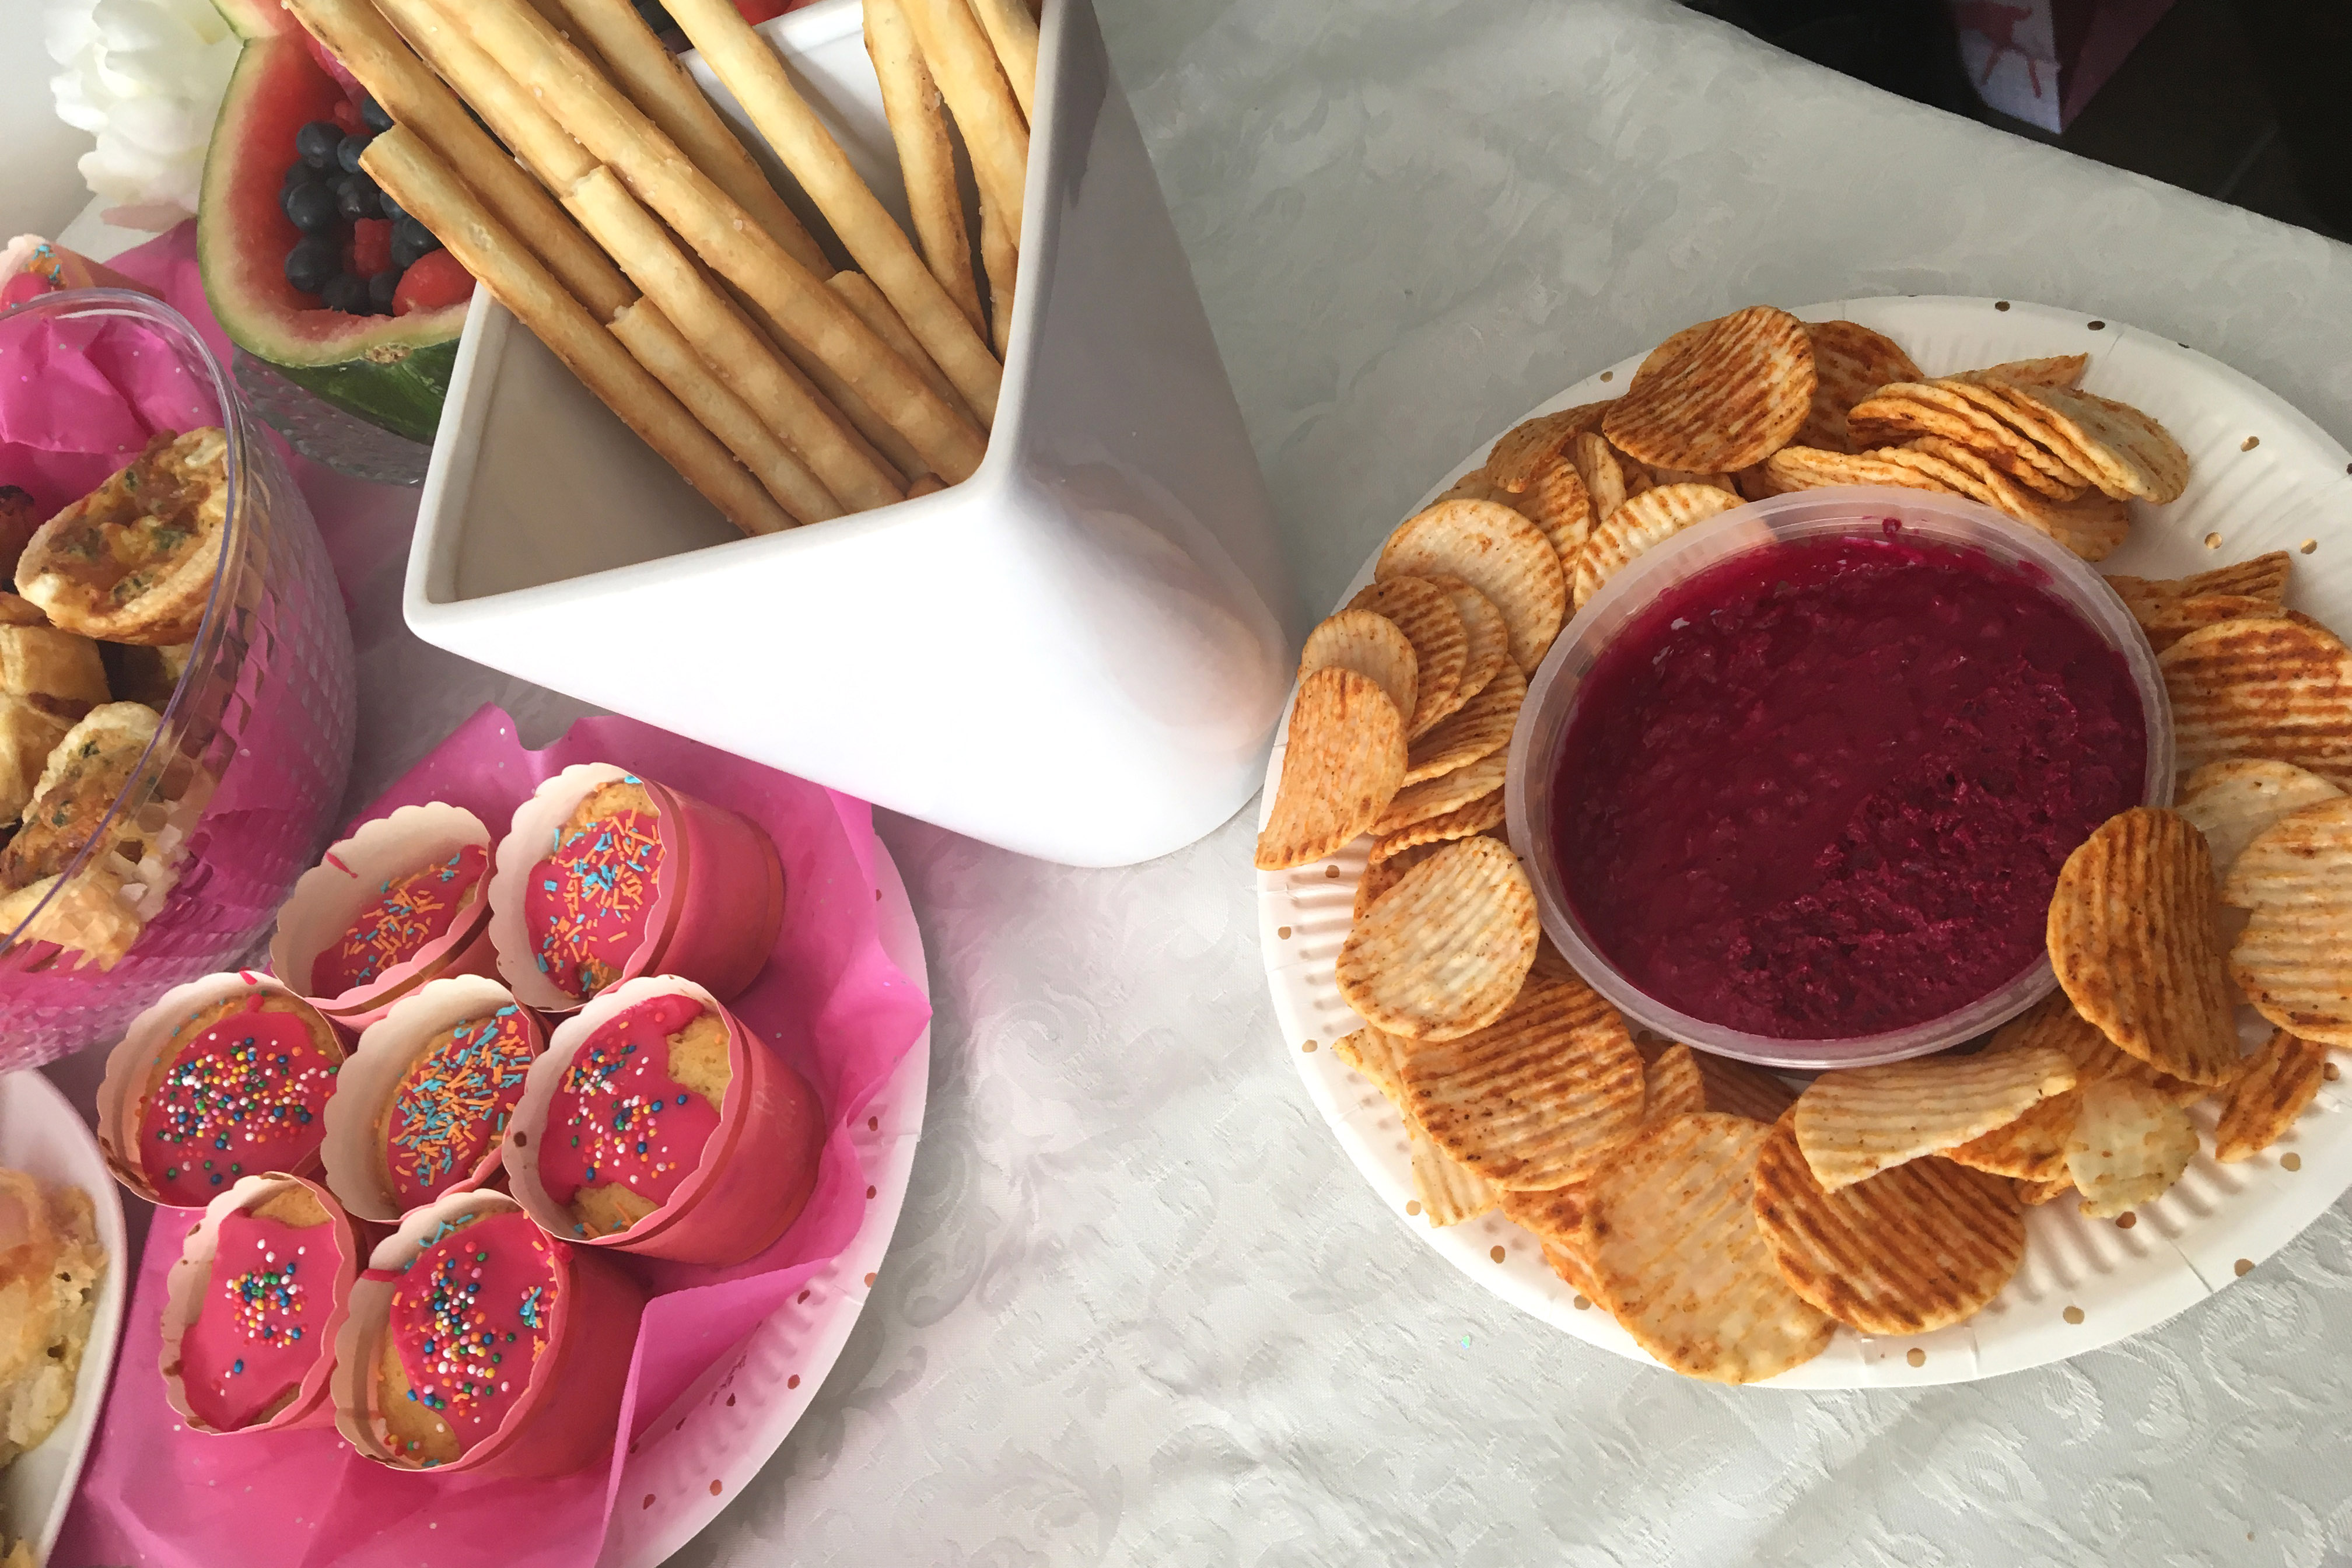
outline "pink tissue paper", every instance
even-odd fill
[[[362,821],[406,805],[439,799],[471,810],[499,832],[539,783],[577,762],[610,761],[752,817],[773,837],[786,868],[785,921],[768,968],[731,1008],[819,1089],[831,1127],[815,1190],[802,1215],[776,1244],[751,1262],[722,1269],[622,1258],[656,1293],[643,1315],[622,1421],[625,1434],[637,1435],[726,1350],[777,1310],[856,1236],[868,1206],[847,1130],[929,1021],[929,1001],[885,955],[877,931],[876,847],[866,804],[623,718],[583,720],[543,752],[523,749],[506,713],[486,705],[362,814]],[[607,1462],[555,1480],[520,1480],[389,1471],[361,1458],[330,1428],[226,1437],[186,1432],[166,1403],[157,1365],[164,1277],[196,1212],[159,1209],[128,1312],[113,1392],[53,1565],[128,1564],[154,1568],[415,1567],[577,1568],[595,1561],[621,1479],[625,1444]]]

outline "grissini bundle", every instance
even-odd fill
[[[398,125],[374,138],[361,159],[366,173],[439,237],[451,253],[625,422],[742,532],[751,535],[779,531],[794,522],[714,437],[566,289],[426,146],[420,136]]]
[[[908,237],[851,164],[840,146],[793,86],[777,53],[748,24],[730,0],[677,0],[667,9],[824,216],[858,266],[885,295],[908,330],[986,428],[992,421],[1002,372],[987,343],[923,262]]]
[[[749,296],[770,322],[851,386],[904,437],[924,465],[952,482],[970,477],[984,450],[984,436],[964,413],[944,401],[831,292],[682,155],[655,126],[539,16],[516,0],[438,0],[438,9],[530,92],[588,152],[614,171],[638,200],[657,213],[713,268]]]
[[[572,39],[600,58],[616,86],[690,159],[805,267],[821,278],[835,270],[820,246],[797,218],[751,156],[628,0],[548,0],[567,22]]]
[[[987,331],[972,265],[971,238],[957,179],[953,150],[941,99],[897,0],[865,0],[864,25],[866,48],[877,73],[915,230],[927,265],[977,331]]]
[[[652,374],[707,430],[719,438],[782,507],[800,523],[817,522],[845,514],[843,507],[791,450],[770,431],[757,415],[719,379],[712,376],[691,343],[651,300],[641,298],[616,314],[608,330],[640,364]]]
[[[993,206],[1012,245],[1018,249],[1023,229],[1023,206],[1028,153],[1028,128],[987,37],[964,0],[899,0],[929,68],[958,125],[970,156],[984,207]]]

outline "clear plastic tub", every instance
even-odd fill
[[[71,290],[49,294],[0,315],[0,367],[40,366],[100,349],[160,358],[179,372],[133,395],[122,412],[145,429],[221,426],[227,435],[228,507],[211,595],[155,736],[106,818],[39,908],[0,935],[0,1068],[35,1065],[112,1036],[169,988],[252,957],[294,882],[323,847],[350,769],[356,711],[352,647],[343,603],[313,520],[267,433],[192,324],[147,295],[114,290]],[[137,921],[135,940],[109,966],[76,944],[96,931],[121,933],[125,919]],[[142,852],[135,862],[108,848],[118,823],[133,823]]]
[[[1635,559],[1574,616],[1534,675],[1509,752],[1505,798],[1511,840],[1528,867],[1544,929],[1578,972],[1632,1021],[1695,1047],[1774,1068],[1806,1071],[1898,1060],[1958,1044],[1996,1026],[2046,995],[2055,981],[2046,953],[2011,980],[1963,1008],[1902,1029],[1846,1038],[1804,1039],[1767,1037],[1708,1023],[1671,1007],[1640,990],[1608,959],[1574,914],[1559,876],[1552,797],[1558,758],[1582,686],[1610,640],[1664,592],[1728,559],[1770,544],[1834,536],[1877,537],[1891,519],[1921,540],[1971,548],[2034,574],[2124,657],[2140,698],[2147,731],[2146,805],[2168,805],[2175,775],[2170,710],[2154,652],[2118,596],[2092,567],[2048,537],[1969,500],[1937,493],[1881,487],[1841,487],[1797,492],[1748,504],[1696,525]]]

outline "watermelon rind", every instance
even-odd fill
[[[323,399],[357,416],[422,442],[433,439],[467,309],[464,303],[399,317],[353,316],[320,308],[284,280],[284,258],[300,235],[278,205],[281,180],[293,153],[293,132],[306,121],[330,117],[342,92],[311,58],[306,36],[273,0],[216,0],[226,20],[247,39],[230,78],[208,150],[198,205],[196,251],[211,310],[234,343]]]

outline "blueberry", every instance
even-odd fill
[[[334,226],[338,217],[338,204],[335,193],[323,184],[307,183],[288,187],[281,196],[281,206],[287,217],[300,230],[307,234],[324,234]]]
[[[320,235],[311,235],[298,242],[289,253],[284,268],[287,280],[298,291],[317,295],[341,272],[341,247],[335,239]]]
[[[422,257],[441,247],[437,238],[412,216],[404,216],[394,226],[391,246],[392,258],[395,266],[404,269]]]
[[[314,169],[299,158],[286,169],[280,189],[289,189],[298,184],[320,182],[324,177],[323,171]]]
[[[367,279],[368,302],[373,314],[392,315],[394,296],[402,274],[397,269],[386,269],[374,274]]]
[[[352,220],[378,216],[378,188],[371,176],[361,173],[345,176],[336,185],[336,207],[342,216]]]
[[[344,138],[342,128],[331,121],[315,121],[299,127],[295,139],[296,151],[301,161],[313,169],[323,171],[336,164],[338,147]]]
[[[361,170],[360,159],[373,138],[368,134],[353,134],[342,137],[336,150],[336,160],[346,173],[356,174]]]
[[[372,133],[380,133],[393,128],[394,121],[371,95],[363,95],[358,106],[358,113],[363,126]]]
[[[362,315],[369,313],[368,285],[353,274],[340,271],[328,281],[320,292],[327,308],[349,314]]]
[[[383,217],[395,221],[406,216],[404,208],[401,207],[391,192],[379,188],[378,203]]]

